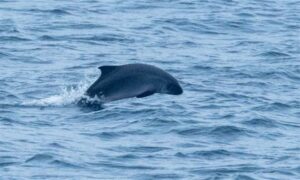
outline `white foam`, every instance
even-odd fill
[[[64,106],[76,103],[77,101],[83,97],[85,92],[90,84],[90,82],[89,81],[85,81],[80,83],[74,87],[64,87],[60,90],[62,91],[56,95],[52,95],[52,96],[40,99],[32,100],[22,103],[22,105],[41,106]]]

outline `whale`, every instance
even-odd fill
[[[179,95],[183,93],[183,90],[178,81],[172,75],[165,71],[155,66],[146,64],[142,64],[136,63],[137,64],[114,65],[110,65],[100,66],[99,68],[101,71],[101,76],[87,89],[85,93],[85,97],[92,99],[96,99],[103,103],[134,97],[139,98],[143,98],[157,93],[175,95]],[[79,103],[86,103],[88,99],[84,98]]]

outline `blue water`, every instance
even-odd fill
[[[202,179],[300,179],[300,2],[295,0],[230,0],[205,1],[189,0],[135,0],[131,1],[111,0],[78,0],[74,1],[52,0],[23,1],[19,0],[0,0],[0,179]],[[75,102],[83,95],[86,88],[101,74],[97,67],[103,65],[117,65],[137,62],[155,65],[167,71],[179,80],[184,90],[184,94],[177,96],[156,94],[142,99],[127,99],[105,104],[103,110],[78,107]]]

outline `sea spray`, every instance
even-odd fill
[[[68,86],[62,87],[59,93],[55,95],[51,95],[51,96],[40,99],[29,100],[22,103],[22,105],[39,106],[64,106],[77,103],[83,96],[84,98],[84,94],[90,83],[87,79],[86,81],[80,82],[78,85],[74,86]]]

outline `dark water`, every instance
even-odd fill
[[[244,0],[240,1],[152,0],[117,1],[113,0],[40,1],[0,0],[0,7],[0,179],[246,179],[300,179],[300,2],[295,0]],[[180,96],[161,95],[157,94],[143,99],[128,99],[106,104],[104,109],[100,111],[78,107],[74,104],[100,73],[97,67],[103,65],[134,63],[136,62],[147,63],[161,67],[178,78],[184,89],[184,94]]]

